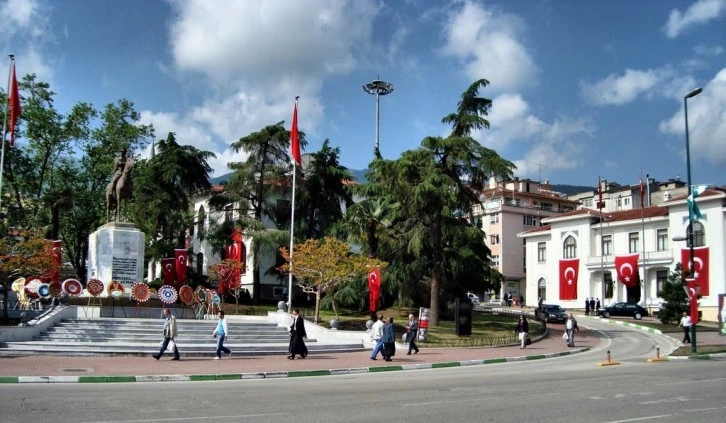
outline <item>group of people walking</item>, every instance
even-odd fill
[[[290,339],[287,358],[293,360],[297,354],[302,359],[307,358],[308,352],[304,340],[307,336],[305,329],[304,319],[300,317],[298,309],[292,309],[292,315],[293,319],[291,324],[288,328]],[[163,339],[161,343],[159,353],[151,355],[154,359],[159,360],[167,349],[172,351],[174,355],[172,359],[176,361],[180,360],[180,354],[175,339],[178,333],[177,328],[176,318],[171,314],[170,309],[166,308],[161,312],[164,319],[163,332]],[[222,358],[222,352],[231,358],[232,355],[231,350],[225,347],[224,343],[227,338],[229,333],[228,326],[224,311],[220,310],[217,315],[218,319],[217,325],[212,334],[217,341],[216,353],[214,359],[218,360]]]
[[[382,315],[378,315],[376,320],[371,327],[371,340],[375,342],[370,358],[372,360],[376,360],[379,352],[385,361],[392,361],[392,358],[395,354],[395,343],[396,339],[393,321],[393,317],[389,317],[384,319]],[[418,318],[414,315],[409,313],[409,320],[406,326],[405,341],[408,345],[408,350],[407,355],[418,354],[419,349],[415,342],[418,336]]]

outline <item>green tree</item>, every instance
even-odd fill
[[[278,228],[282,227],[277,199],[283,197],[291,188],[289,145],[290,147],[290,132],[284,128],[284,122],[279,122],[241,138],[231,146],[237,152],[241,151],[247,155],[246,161],[229,163],[228,167],[233,171],[224,193],[213,196],[210,200],[210,205],[218,210],[230,204],[238,204],[239,226],[244,229],[246,237],[251,240],[251,253],[253,257],[253,303],[258,305],[260,298],[260,263],[259,259],[262,245],[275,242],[280,237],[276,233],[268,237],[264,230],[264,219],[270,219]],[[304,134],[300,133],[301,148],[306,145]],[[246,229],[253,228],[258,233],[254,238]],[[218,240],[228,234],[222,233],[215,236]],[[258,223],[249,222],[250,218]]]
[[[158,153],[151,158],[141,162],[135,175],[134,190],[134,200],[136,221],[147,235],[149,245],[147,257],[154,260],[171,256],[175,248],[183,248],[186,240],[186,230],[193,224],[192,195],[200,191],[208,191],[211,186],[209,174],[212,170],[208,163],[209,159],[215,157],[214,153],[200,150],[190,145],[180,145],[176,142],[174,133],[169,133],[166,139],[158,142]]]
[[[689,312],[689,302],[688,297],[685,291],[682,277],[683,269],[681,263],[677,263],[675,269],[670,273],[667,281],[664,285],[662,291],[658,292],[658,296],[662,298],[665,302],[663,309],[659,311],[658,316],[662,323],[667,324],[674,322],[678,322],[681,317],[683,312]]]
[[[330,233],[331,229],[343,218],[343,206],[347,207],[352,204],[352,199],[347,186],[353,179],[347,169],[339,163],[340,147],[331,148],[327,138],[318,152],[313,153],[308,167],[296,193],[296,222],[295,227],[298,233],[303,233],[305,238],[319,238]]]

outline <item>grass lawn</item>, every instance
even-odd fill
[[[671,355],[676,356],[686,356],[706,354],[722,353],[726,353],[726,346],[722,345],[697,345],[697,353],[694,355],[691,351],[691,345],[686,346],[680,347],[674,351]]]

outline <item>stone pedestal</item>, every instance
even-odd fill
[[[111,281],[117,281],[123,284],[126,293],[130,292],[131,285],[136,282],[143,281],[145,241],[145,235],[133,223],[117,222],[110,222],[100,227],[89,236],[88,269],[87,274],[88,280],[95,278],[101,280],[106,288]],[[104,288],[103,297],[109,296]]]

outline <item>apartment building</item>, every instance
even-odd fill
[[[568,199],[566,195],[553,191],[547,181],[541,183],[527,179],[515,178],[509,181],[499,182],[492,179],[488,188],[480,194],[481,203],[474,206],[472,212],[472,219],[484,231],[487,244],[491,251],[492,266],[505,277],[499,293],[501,297],[505,292],[515,295],[525,292],[526,262],[525,245],[522,239],[517,238],[517,234],[525,230],[538,227],[542,224],[542,219],[575,209],[580,203]],[[535,297],[529,297],[525,294],[525,303],[528,297],[535,301]]]

